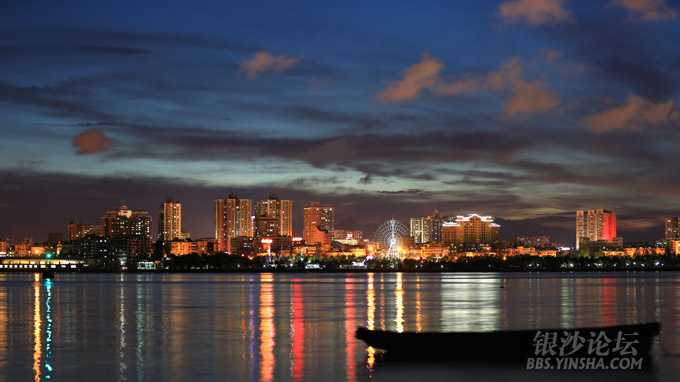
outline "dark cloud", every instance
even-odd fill
[[[29,106],[44,109],[48,114],[52,115],[68,117],[75,117],[94,120],[109,120],[114,117],[110,114],[100,111],[81,98],[76,98],[74,93],[68,89],[57,87],[45,86],[41,87],[35,86],[16,86],[0,82],[0,103],[9,103],[22,106]]]
[[[680,72],[677,66],[673,64],[680,56],[673,47],[661,42],[662,40],[652,27],[616,19],[600,20],[582,20],[557,27],[546,28],[549,36],[561,44],[567,58],[583,61],[595,70],[594,76],[623,86],[630,92],[657,101],[665,101],[678,93],[680,82]]]
[[[129,55],[133,56],[149,54],[151,51],[147,49],[125,46],[118,46],[96,45],[86,45],[78,47],[81,52],[90,53],[101,54],[124,55]]]

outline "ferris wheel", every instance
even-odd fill
[[[400,260],[399,247],[402,244],[409,235],[409,231],[407,227],[399,221],[395,219],[390,219],[382,224],[377,230],[375,234],[375,241],[381,243],[386,249],[387,247],[386,258],[393,260]]]

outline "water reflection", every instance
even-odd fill
[[[394,322],[395,322],[395,330],[400,333],[404,331],[404,301],[403,278],[403,274],[398,272],[397,276],[395,290],[395,294],[396,314]]]
[[[345,278],[345,307],[344,311],[345,325],[345,354],[346,364],[345,366],[347,375],[346,380],[350,382],[356,381],[356,354],[355,349],[356,345],[354,335],[356,329],[355,314],[354,297],[353,293],[354,285],[352,278]]]
[[[367,312],[366,327],[369,329],[375,329],[375,315],[376,307],[374,283],[374,274],[370,272],[367,276],[367,290],[366,294],[367,306]],[[367,368],[371,371],[373,370],[375,363],[375,349],[369,346],[367,348]]]
[[[274,313],[275,315],[273,278],[272,274],[260,274],[260,297],[259,301],[260,307],[259,313],[260,323],[259,329],[260,333],[260,381],[269,382],[274,380],[275,356],[274,357],[275,337],[275,332]]]
[[[0,381],[44,380],[70,380],[82,375],[96,376],[101,381],[190,380],[198,374],[201,380],[297,381],[312,380],[400,380],[401,374],[387,378],[375,350],[354,339],[356,326],[403,331],[477,330],[615,324],[660,319],[664,328],[659,343],[659,380],[680,373],[677,356],[680,351],[680,274],[640,275],[585,275],[581,276],[506,274],[365,274],[152,275],[136,276],[92,275],[65,275],[54,282],[17,274],[12,281],[0,276],[0,366]],[[414,379],[423,370],[404,367]],[[462,375],[458,380],[474,380],[476,375]],[[435,373],[432,379],[447,379]]]
[[[33,379],[37,382],[51,379],[53,374],[54,369],[52,363],[54,349],[53,340],[53,303],[52,290],[53,282],[50,278],[40,282],[40,275],[36,274],[33,282],[34,300],[33,308],[34,312],[33,321]],[[43,290],[45,296],[43,301]],[[44,309],[44,318],[43,315],[43,307]]]
[[[118,381],[127,381],[126,349],[127,345],[126,338],[126,321],[125,316],[126,310],[125,289],[125,285],[121,276],[119,283],[118,321],[119,329],[119,345],[118,360],[119,364],[118,371]]]
[[[304,300],[302,286],[299,279],[293,279],[291,286],[292,290],[291,303],[291,312],[290,316],[291,322],[290,326],[291,346],[291,374],[295,382],[304,380],[304,362],[305,340],[305,333],[304,328],[305,324],[304,315]]]
[[[33,340],[34,344],[33,355],[33,362],[34,382],[40,382],[42,379],[42,306],[41,293],[42,295],[42,286],[39,279],[39,275],[35,273],[36,279],[34,282],[34,300],[33,304],[34,308],[33,325]]]
[[[441,274],[441,330],[450,331],[480,331],[493,330],[499,327],[501,312],[500,304],[501,300],[500,295],[501,291],[499,278],[493,275]]]

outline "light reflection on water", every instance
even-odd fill
[[[680,355],[680,273],[579,275],[538,274],[271,274],[257,274],[133,275],[58,275],[54,282],[27,274],[0,274],[0,381],[32,380],[74,380],[96,376],[99,381],[190,380],[232,380],[263,381],[346,380],[477,379],[538,379],[545,376],[525,372],[495,375],[493,368],[475,369],[456,367],[412,365],[386,365],[378,359],[375,350],[354,339],[355,327],[383,328],[396,331],[489,330],[512,328],[588,326],[660,320],[664,329],[656,347],[657,366],[654,372],[656,380],[676,380],[680,372],[676,361]],[[650,375],[631,375],[630,379],[648,379]]]

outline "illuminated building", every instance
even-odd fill
[[[522,246],[539,248],[546,247],[551,245],[551,240],[549,236],[545,235],[539,235],[537,236],[518,236],[515,240],[515,244]]]
[[[10,253],[9,244],[7,240],[0,240],[0,256],[6,256]]]
[[[336,241],[342,244],[349,245],[358,245],[363,238],[363,232],[359,230],[337,230],[337,229],[333,231],[333,241]]]
[[[71,241],[78,240],[90,235],[97,235],[97,226],[93,225],[81,224],[74,222],[69,222],[67,227],[68,233],[68,240]]]
[[[497,241],[499,233],[500,225],[496,224],[491,216],[484,216],[476,214],[471,214],[466,216],[458,216],[452,221],[447,221],[442,223],[442,242],[449,244],[488,244]]]
[[[231,239],[231,246],[232,250],[231,254],[240,255],[253,255],[256,253],[257,249],[254,243],[254,238],[246,236],[240,236]]]
[[[665,237],[666,241],[680,240],[680,217],[669,217],[665,219]]]
[[[436,209],[432,215],[424,217],[416,217],[410,219],[410,235],[416,244],[431,243],[437,243],[442,241],[442,235],[443,221]]]
[[[405,249],[405,257],[413,259],[424,259],[441,258],[449,255],[449,246],[444,244],[432,243],[418,245],[413,248]]]
[[[293,237],[292,208],[292,200],[280,200],[276,195],[270,195],[268,199],[262,200],[256,202],[256,214],[255,212],[256,226],[258,218],[274,219],[278,219],[278,231],[276,235]]]
[[[30,249],[30,256],[33,257],[41,257],[45,255],[46,249],[46,247],[42,245],[32,245]]]
[[[166,248],[169,247],[169,253],[173,255],[178,256],[192,254],[201,254],[201,255],[213,253],[213,249],[214,239],[199,239],[197,240],[178,240],[172,241],[166,244]]]
[[[363,231],[359,230],[352,230],[338,229],[333,230],[333,240],[355,240],[359,241],[363,239]]]
[[[416,244],[426,243],[430,241],[429,234],[430,228],[426,219],[426,218],[421,217],[419,218],[410,218],[410,235],[413,239]]]
[[[31,256],[31,250],[32,244],[31,240],[24,240],[23,242],[17,243],[14,246],[14,256],[21,257],[27,257]]]
[[[442,242],[446,244],[454,244],[460,241],[457,238],[459,230],[459,225],[454,222],[444,222],[442,225]]]
[[[216,251],[221,252],[232,252],[231,242],[233,238],[242,236],[249,237],[253,237],[252,208],[252,204],[251,200],[245,199],[240,199],[234,194],[230,194],[227,198],[215,200],[214,205],[214,212]]]
[[[672,254],[675,255],[680,255],[680,240],[673,240],[669,242],[671,255]]]
[[[578,210],[576,213],[576,249],[579,250],[583,243],[588,242],[615,242],[617,231],[616,214],[612,211],[601,209],[593,209],[589,210]]]
[[[159,228],[158,235],[160,240],[167,241],[171,241],[185,238],[185,236],[182,232],[182,205],[180,201],[167,200],[162,202],[160,206]]]
[[[89,258],[100,258],[108,256],[112,251],[109,238],[89,235],[75,241],[73,248],[73,252],[82,257]]]
[[[108,210],[102,218],[104,230],[104,236],[117,242],[119,246],[126,247],[127,255],[134,256],[146,255],[150,253],[151,245],[151,217],[147,211],[135,210],[130,210],[127,206],[123,205],[118,210]]]
[[[303,238],[306,244],[314,244],[329,245],[334,231],[335,215],[335,211],[333,207],[323,206],[315,202],[304,208]]]
[[[276,236],[280,236],[280,219],[276,217],[260,216],[255,217],[255,238],[272,238]]]

